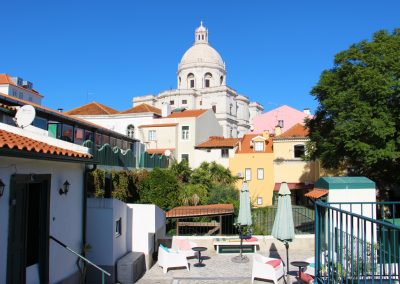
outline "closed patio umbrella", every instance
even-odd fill
[[[243,231],[243,226],[248,226],[252,225],[251,209],[249,191],[248,186],[246,181],[244,181],[240,192],[240,198],[239,215],[237,221],[239,227],[240,239],[240,255],[233,258],[232,260],[235,262],[248,262],[249,260],[247,257],[242,255]]]
[[[290,191],[286,182],[282,182],[278,194],[278,206],[273,226],[272,231],[272,236],[277,239],[281,241],[285,244],[287,256],[287,272],[288,274],[289,260],[288,252],[289,246],[288,242],[292,242],[295,237],[293,217],[291,200]]]

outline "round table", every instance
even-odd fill
[[[299,268],[299,273],[298,277],[301,277],[301,271],[302,273],[301,269],[304,267],[307,267],[309,264],[309,262],[303,261],[294,261],[290,263],[292,265]]]
[[[195,267],[204,267],[205,265],[206,264],[202,263],[203,260],[201,258],[201,253],[202,251],[206,251],[208,249],[205,247],[193,247],[192,249],[193,251],[198,252],[198,263],[194,264]]]

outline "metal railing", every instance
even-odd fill
[[[398,283],[399,278],[400,260],[400,227],[397,223],[400,212],[400,202],[326,203],[316,200],[315,207],[315,274],[317,283]],[[386,209],[390,207],[390,214],[382,214],[381,207]]]
[[[98,266],[89,260],[73,250],[63,243],[57,239],[52,236],[49,237],[58,244],[66,249],[77,256],[82,260],[87,263],[88,263],[94,267],[102,273],[102,284],[106,283],[105,282],[105,275],[109,276],[110,278],[111,274]]]

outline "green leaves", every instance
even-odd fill
[[[353,45],[348,49],[337,54],[334,61],[335,65],[332,69],[323,71],[317,85],[312,89],[311,94],[320,102],[314,118],[306,123],[310,131],[310,158],[321,160],[323,166],[330,168],[340,167],[344,163],[355,170],[355,174],[363,174],[374,180],[383,187],[393,184],[400,184],[400,176],[392,170],[400,167],[400,141],[399,137],[400,117],[400,30],[396,30],[391,34],[385,31],[380,31],[374,34],[372,41],[363,41]]]

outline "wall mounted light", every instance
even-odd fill
[[[1,179],[0,180],[0,197],[2,197],[4,192],[5,186],[5,185]]]
[[[66,195],[68,193],[69,189],[70,183],[66,180],[63,185],[62,188],[59,189],[59,193],[60,195],[64,194]]]

